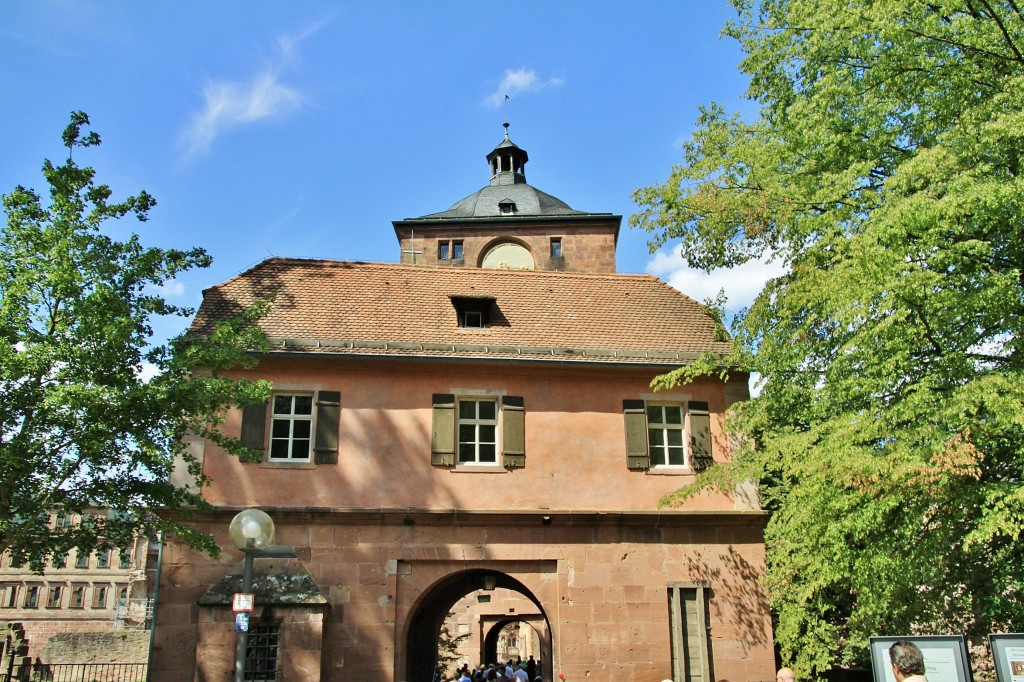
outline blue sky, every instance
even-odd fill
[[[656,274],[700,301],[724,286],[737,307],[746,303],[764,280],[761,268],[745,274],[688,272],[672,249],[650,255],[644,234],[626,227],[633,189],[665,180],[696,120],[698,106],[714,101],[739,109],[747,79],[736,69],[742,55],[736,42],[718,36],[731,11],[725,0],[602,2],[337,2],[236,0],[156,2],[52,0],[8,0],[0,4],[0,81],[6,104],[0,108],[0,193],[22,184],[45,191],[39,169],[44,158],[63,159],[60,135],[72,110],[87,111],[104,145],[75,155],[78,163],[91,165],[120,198],[144,188],[159,201],[146,224],[124,221],[114,229],[137,232],[146,245],[206,248],[215,259],[212,268],[188,273],[165,292],[174,303],[196,306],[203,290],[270,256],[398,262],[399,252],[391,221],[441,211],[488,183],[485,155],[502,140],[506,93],[511,139],[529,152],[528,182],[580,210],[624,215],[617,256],[619,272]],[[182,322],[157,332],[177,333]]]

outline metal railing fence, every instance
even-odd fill
[[[56,663],[46,664],[25,662],[10,664],[0,671],[0,682],[145,682],[148,664],[144,663]]]

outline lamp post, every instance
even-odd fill
[[[244,564],[242,593],[252,593],[254,555],[271,543],[275,532],[274,523],[269,515],[258,509],[246,509],[235,515],[229,526],[229,535],[234,545],[244,553]],[[247,631],[240,631],[237,636],[235,658],[234,682],[243,682],[245,660],[247,645]]]

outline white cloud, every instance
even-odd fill
[[[295,64],[298,46],[327,23],[325,19],[292,36],[286,35],[276,38],[276,55],[264,69],[247,80],[217,80],[209,82],[203,87],[203,107],[193,114],[191,122],[183,133],[182,138],[187,158],[208,153],[215,140],[222,135],[240,127],[266,119],[287,115],[302,108],[306,100],[297,88],[285,82],[282,71]]]
[[[248,83],[230,82],[213,82],[206,85],[203,92],[204,105],[201,111],[197,112],[183,136],[187,148],[186,155],[190,157],[207,153],[215,140],[221,135],[240,126],[266,118],[285,114],[298,109],[302,103],[302,97],[298,91],[279,82],[272,69],[268,69]]]
[[[177,280],[171,279],[156,287],[160,295],[167,298],[184,296],[185,290],[184,284]]]
[[[533,92],[552,87],[559,87],[564,85],[564,81],[556,77],[552,77],[546,80],[539,80],[534,70],[525,68],[514,71],[506,70],[505,74],[497,89],[485,98],[484,104],[495,109],[501,106],[506,95],[511,96],[526,92]]]
[[[715,298],[720,290],[724,290],[727,297],[726,310],[730,318],[741,310],[750,306],[768,280],[783,275],[787,269],[779,260],[771,261],[769,256],[729,269],[716,269],[709,273],[689,268],[683,260],[678,246],[658,250],[647,264],[646,271],[656,276],[686,295],[700,302]],[[762,390],[761,375],[753,372],[750,377],[751,396],[758,396]],[[727,327],[732,319],[726,319]]]
[[[733,314],[749,306],[768,280],[786,273],[786,269],[780,261],[771,261],[767,256],[731,269],[718,269],[708,272],[689,268],[681,257],[680,248],[677,246],[658,250],[647,264],[646,271],[657,276],[673,287],[699,302],[716,297],[720,290],[724,290],[727,297],[726,309]]]
[[[160,373],[158,367],[152,363],[144,362],[142,365],[136,368],[136,375],[142,382],[147,383]]]

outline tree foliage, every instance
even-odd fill
[[[448,611],[439,631],[437,643],[436,672],[440,670],[440,679],[447,680],[459,676],[449,668],[453,665],[461,658],[459,649],[466,640],[470,637],[469,633],[454,635],[449,628],[450,624],[455,625],[454,612]]]
[[[1024,486],[1024,388],[1021,347],[1024,306],[1024,11],[1014,0],[762,0],[733,0],[738,16],[724,31],[741,42],[756,115],[746,117],[709,104],[666,183],[636,191],[640,210],[631,223],[652,233],[652,248],[678,239],[687,263],[698,268],[732,267],[763,255],[783,260],[789,272],[769,282],[734,325],[736,349],[728,363],[762,375],[761,394],[737,409],[730,422],[748,443],[732,465],[710,470],[697,485],[727,487],[746,477],[756,478],[772,515],[766,529],[771,592],[782,656],[804,674],[866,659],[867,636],[906,633],[967,634],[976,643],[992,632],[1024,629]],[[710,359],[661,379],[662,386],[714,370],[720,359]]]
[[[237,453],[242,446],[215,430],[226,407],[262,399],[267,391],[263,384],[225,378],[222,369],[252,362],[244,350],[262,344],[261,333],[251,324],[261,311],[256,307],[206,339],[184,334],[162,345],[151,346],[152,320],[159,316],[184,316],[192,312],[165,301],[159,288],[187,269],[209,266],[210,258],[202,249],[180,250],[143,247],[135,234],[120,242],[103,231],[105,221],[132,216],[144,221],[156,202],[146,191],[114,203],[110,187],[94,182],[95,170],[75,164],[71,152],[100,144],[99,135],[82,129],[90,123],[85,113],[75,112],[62,137],[69,156],[61,166],[45,160],[42,171],[49,188],[49,201],[21,185],[2,198],[7,221],[0,233],[0,551],[7,552],[14,564],[27,564],[40,571],[48,559],[60,562],[73,547],[84,553],[98,547],[127,547],[135,535],[152,536],[159,530],[175,531],[191,543],[212,551],[211,541],[164,514],[203,505],[197,488],[174,487],[168,480],[176,459],[203,485],[201,466],[184,445],[187,434],[207,435]],[[141,374],[144,363],[154,365],[158,375],[147,381]],[[59,519],[74,518],[75,523],[54,523],[51,514]]]

